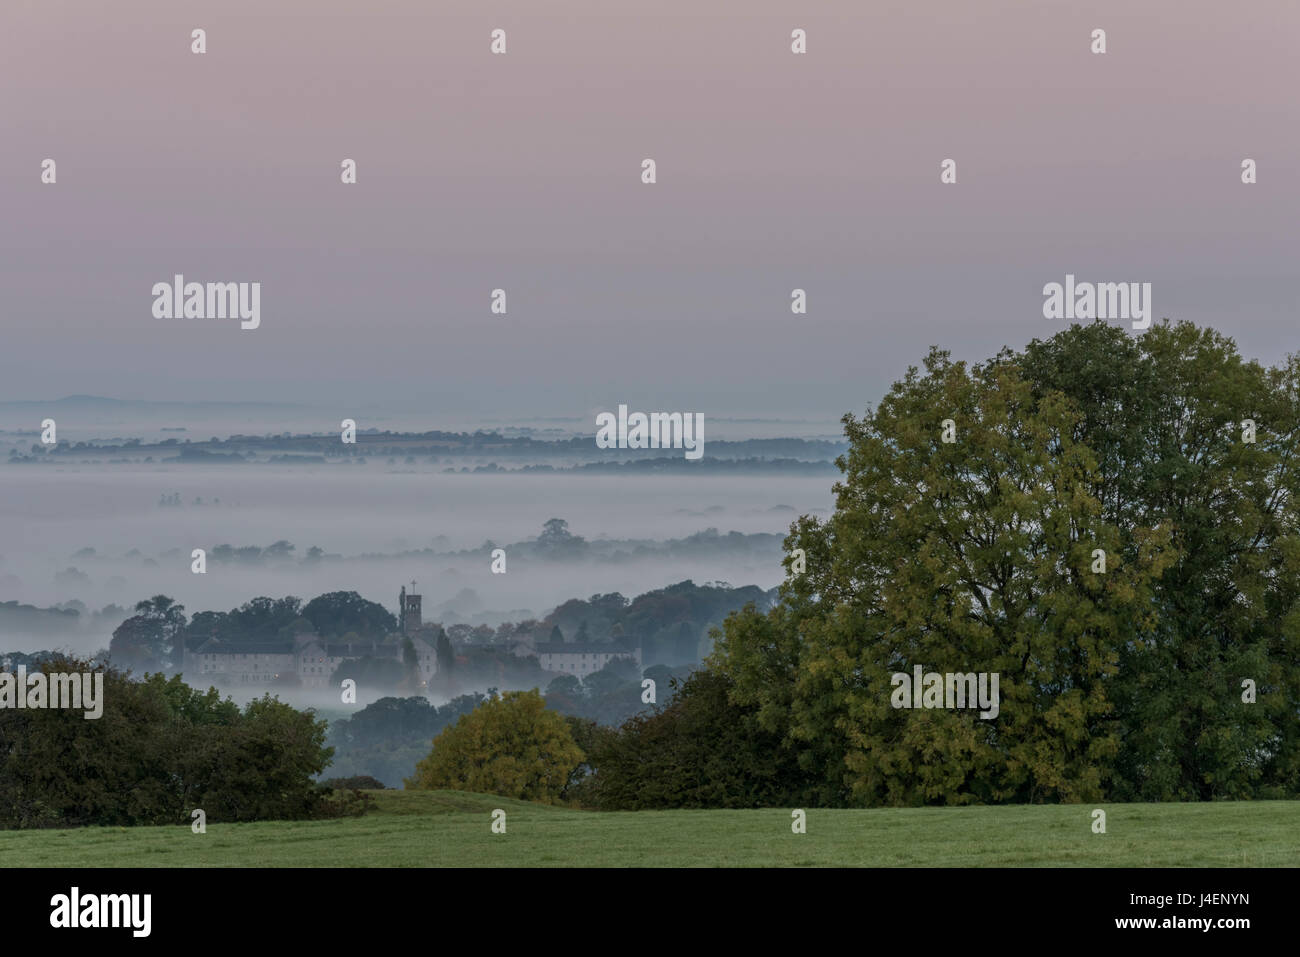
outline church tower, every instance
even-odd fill
[[[399,594],[399,632],[404,636],[413,636],[419,632],[422,624],[422,597],[414,592],[408,593],[403,585]],[[412,580],[411,585],[414,590],[415,584]]]

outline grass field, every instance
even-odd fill
[[[378,808],[363,818],[311,822],[209,823],[206,834],[193,834],[189,827],[93,828],[0,833],[0,866],[109,866],[863,866],[1297,866],[1300,862],[1300,801],[1105,805],[1107,834],[1091,832],[1091,805],[994,807],[942,809],[809,810],[806,834],[792,834],[790,810],[684,811],[605,813],[567,810],[466,792],[374,792]],[[491,811],[506,810],[507,833],[491,834]]]

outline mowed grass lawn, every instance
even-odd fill
[[[189,827],[91,828],[0,833],[0,866],[128,867],[255,866],[541,866],[1090,866],[1295,866],[1300,863],[1300,801],[1105,805],[1107,834],[1092,833],[1091,805],[859,810],[807,810],[807,833],[792,834],[790,809],[597,813],[550,807],[466,792],[373,792],[378,808],[362,818],[307,822],[209,823],[205,834],[194,834]],[[506,811],[506,834],[491,833],[491,814],[496,807]]]

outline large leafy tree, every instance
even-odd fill
[[[380,604],[366,600],[354,591],[339,591],[321,595],[309,602],[301,611],[302,616],[310,622],[317,634],[323,637],[338,637],[352,632],[364,639],[380,638],[396,630],[397,619]]]
[[[1184,324],[1157,326],[1137,341],[1106,326],[1074,327],[1046,342],[969,367],[936,349],[893,388],[872,414],[844,419],[849,442],[834,515],[824,522],[805,517],[792,526],[782,604],[765,616],[750,608],[728,619],[712,665],[734,682],[733,701],[750,707],[798,758],[817,799],[830,803],[902,804],[1095,799],[1110,795],[1168,799],[1241,795],[1296,787],[1298,674],[1295,645],[1284,636],[1298,622],[1293,453],[1298,417],[1296,364],[1269,371],[1241,360],[1229,339]],[[1002,703],[997,720],[983,721],[971,710],[891,708],[889,676],[919,664],[928,672],[999,672]],[[1259,683],[1260,705],[1242,704],[1238,683],[1249,676]],[[1247,418],[1256,420],[1257,442],[1242,441]]]
[[[135,609],[136,614],[127,619],[114,631],[110,644],[110,655],[120,667],[141,671],[163,669],[179,660],[179,640],[187,625],[184,606],[164,594],[137,602]]]
[[[1170,529],[1174,559],[1153,587],[1154,623],[1121,649],[1120,675],[1111,693],[1123,719],[1124,738],[1116,757],[1115,796],[1123,799],[1190,800],[1295,792],[1300,782],[1300,653],[1293,638],[1300,616],[1300,540],[1297,536],[1297,437],[1300,426],[1300,369],[1294,356],[1275,369],[1241,359],[1232,340],[1188,323],[1158,325],[1138,340],[1101,323],[1070,329],[1046,341],[1030,343],[1022,362],[1038,393],[1063,392],[1079,412],[1075,436],[1096,452],[1101,480],[1094,487],[1108,521],[1123,532],[1126,552],[1134,548],[1129,529],[1157,525]],[[1249,705],[1240,700],[1243,679],[1256,681],[1259,701]]]

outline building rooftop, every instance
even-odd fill
[[[637,651],[637,642],[628,640],[620,641],[588,642],[537,642],[533,647],[538,654],[631,654]]]
[[[240,642],[217,639],[211,639],[198,646],[194,653],[203,654],[256,654],[293,655],[296,647],[294,641],[266,642]]]

